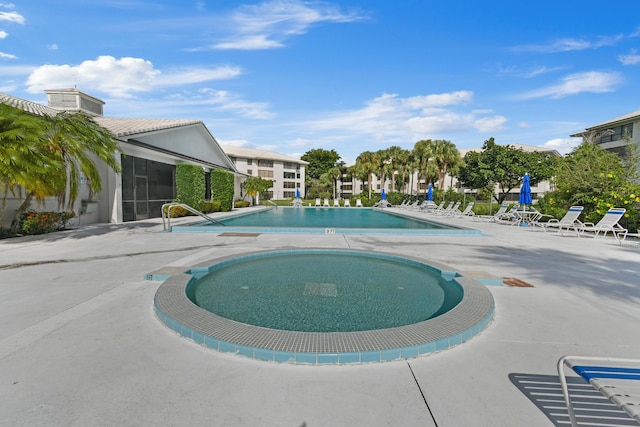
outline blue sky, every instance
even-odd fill
[[[44,90],[75,87],[105,101],[105,116],[201,119],[221,144],[271,150],[296,157],[313,148],[335,149],[349,165],[361,151],[373,151],[395,145],[410,149],[420,139],[447,139],[461,149],[479,147],[491,136],[500,144],[550,145],[563,153],[580,142],[568,136],[586,127],[640,109],[640,1],[601,0],[516,2],[512,1],[350,0],[321,1],[283,0],[251,1],[52,0],[0,1],[0,91],[46,105]]]

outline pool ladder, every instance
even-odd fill
[[[183,203],[172,202],[170,203],[163,204],[161,209],[162,215],[163,225],[164,231],[172,232],[172,228],[170,224],[171,215],[170,214],[172,208],[176,207],[180,207],[185,209],[190,212],[218,225],[224,226],[226,225],[210,217],[203,213],[188,205]]]

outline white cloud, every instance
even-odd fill
[[[581,138],[555,138],[557,139],[552,139],[543,144],[544,147],[556,149],[559,153],[563,155],[568,153],[572,151],[573,149],[581,144],[582,140]]]
[[[554,53],[561,52],[578,51],[592,49],[596,49],[607,46],[613,46],[625,37],[621,34],[617,35],[611,36],[600,36],[597,40],[593,41],[589,40],[568,38],[556,40],[550,43],[541,45],[525,45],[514,47],[512,50],[526,52],[533,52]]]
[[[8,37],[8,33],[6,31],[0,30],[0,39],[4,39]]]
[[[222,139],[218,139],[219,144],[225,146],[237,147],[244,148],[251,148],[255,147],[247,140],[241,139],[228,140]]]
[[[337,7],[323,3],[292,0],[275,0],[252,5],[246,5],[242,6],[225,18],[225,28],[233,29],[233,33],[222,40],[209,46],[210,49],[267,49],[278,48],[284,46],[284,41],[293,36],[306,33],[311,26],[321,23],[346,23],[365,19],[364,15],[357,13],[344,13]]]
[[[571,74],[562,79],[561,83],[544,88],[531,91],[520,96],[521,99],[544,98],[558,99],[570,95],[574,95],[586,92],[593,93],[598,93],[611,92],[622,82],[622,78],[620,74],[616,72],[604,72],[590,71],[579,73]]]
[[[23,16],[20,14],[16,12],[0,12],[0,22],[4,21],[9,22],[11,22],[19,24],[24,24],[25,20]]]
[[[623,55],[618,56],[618,61],[625,65],[634,65],[640,63],[640,53],[639,55],[637,49],[631,49],[629,54]]]
[[[550,68],[545,66],[541,66],[536,68],[535,69],[528,72],[525,77],[530,78],[536,77],[540,75],[545,74],[551,73],[563,69],[560,67],[556,67]]]
[[[301,138],[297,138],[294,142],[289,145],[292,147],[306,147],[311,146],[314,144],[312,140]]]
[[[503,125],[507,120],[504,116],[496,115],[498,116],[480,118],[474,121],[474,125],[476,129],[480,132],[487,133],[498,131],[503,129]]]
[[[19,58],[15,55],[2,52],[0,52],[0,59],[16,59]]]
[[[50,50],[57,50],[59,49],[58,45],[54,43],[55,44],[51,44],[46,47]]]
[[[491,132],[501,129],[507,118],[498,115],[482,116],[491,110],[465,111],[458,111],[463,105],[472,101],[474,93],[467,91],[459,91],[450,93],[402,98],[395,94],[384,94],[366,103],[364,107],[356,110],[335,112],[325,118],[302,124],[306,129],[335,132],[334,140],[349,135],[359,135],[388,143],[403,142],[435,137],[448,133],[470,131]]]
[[[528,123],[523,121],[518,123],[518,127],[523,128],[529,128],[532,126]]]
[[[124,57],[119,59],[109,56],[101,56],[94,60],[87,60],[76,66],[64,65],[44,65],[34,70],[27,79],[28,92],[38,93],[45,89],[77,85],[87,89],[94,89],[118,97],[131,97],[136,92],[148,92],[160,87],[168,87],[214,80],[232,78],[240,74],[240,69],[233,67],[225,66],[211,69],[207,68],[190,68],[163,73],[155,68],[150,61],[139,58]]]

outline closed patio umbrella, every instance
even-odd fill
[[[532,199],[530,183],[530,178],[527,172],[523,177],[522,184],[520,191],[519,198],[519,204],[525,207],[532,204]]]
[[[430,183],[428,187],[427,200],[432,201],[433,201],[433,187]]]

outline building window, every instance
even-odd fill
[[[296,177],[296,173],[294,172],[283,172],[283,178],[286,179],[295,179]]]
[[[261,167],[273,167],[273,161],[269,160],[258,159],[258,166]]]
[[[607,135],[602,136],[599,142],[600,144],[608,142],[621,140],[625,137],[631,138],[633,135],[633,123],[627,124],[610,128],[611,132],[607,132]]]
[[[230,157],[230,159],[235,165],[237,161],[237,158],[234,157]]]
[[[287,191],[283,192],[283,197],[286,198],[294,198],[295,196],[295,192],[290,192]]]
[[[290,188],[296,188],[296,183],[294,182],[289,181],[285,181],[284,183],[283,181],[283,188],[287,189]]]
[[[248,165],[252,165],[252,159],[248,159],[246,160],[247,164]]]
[[[291,162],[284,162],[283,164],[283,168],[286,169],[294,169],[294,170],[299,168],[299,165],[295,163]]]
[[[273,178],[273,171],[271,170],[263,170],[259,169],[258,172],[258,176],[262,178]]]
[[[252,175],[252,170],[250,169],[248,169],[246,173],[249,175]]]

